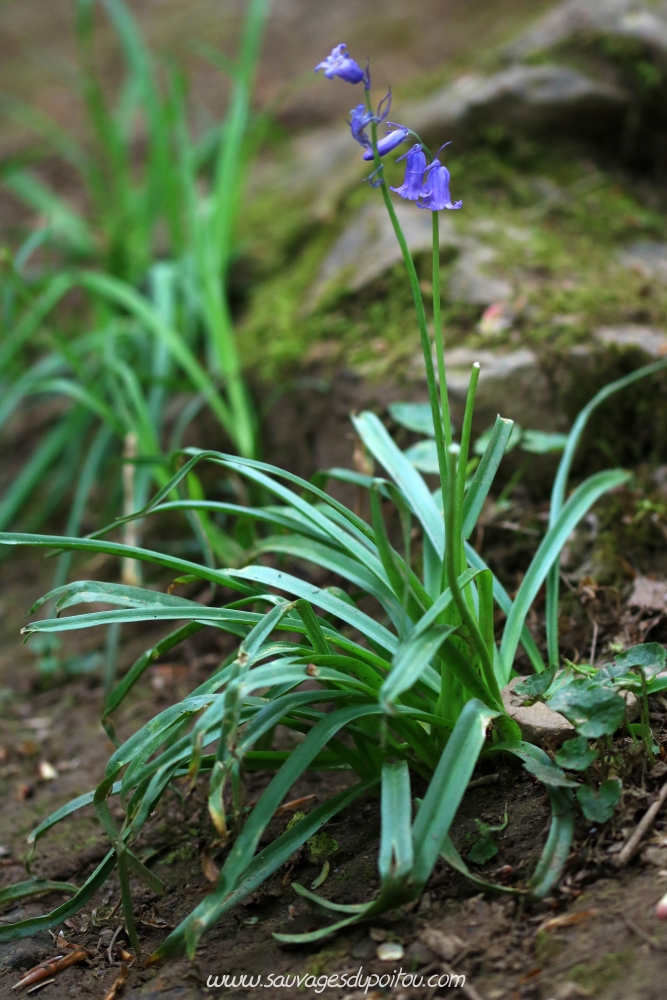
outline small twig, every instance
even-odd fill
[[[593,633],[590,656],[590,661],[591,665],[594,664],[597,643],[599,626],[597,620],[593,620]]]
[[[662,945],[640,927],[631,918],[624,914],[621,914],[622,918],[627,928],[632,932],[650,945],[655,950],[663,952],[667,951],[667,945]]]
[[[24,987],[43,980],[52,974],[58,972],[72,964],[85,960],[87,957],[86,953],[83,949],[79,948],[69,953],[68,955],[45,961],[31,970],[18,982],[12,988],[12,990],[20,989]]]
[[[51,978],[38,983],[27,990],[27,994],[31,994],[36,992],[46,986],[51,984],[55,982],[55,978]]]
[[[617,856],[615,863],[616,867],[623,867],[633,858],[637,851],[642,839],[654,822],[660,809],[667,798],[667,782],[661,788],[657,799],[648,809],[638,824],[631,836]]]
[[[119,924],[114,933],[110,943],[107,950],[107,954],[109,963],[111,964],[113,960],[112,955],[112,951],[115,944],[117,938],[120,932],[124,925],[123,923]]]
[[[498,784],[500,780],[500,773],[494,773],[492,774],[484,775],[469,782],[467,787],[470,788],[481,787]]]
[[[129,974],[129,970],[127,965],[124,961],[121,965],[121,969],[110,989],[103,1000],[116,1000],[118,993],[127,979]]]

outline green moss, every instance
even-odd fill
[[[590,990],[592,995],[598,994],[606,985],[618,980],[623,974],[627,975],[627,969],[633,958],[632,952],[625,951],[614,953],[608,953],[597,961],[575,966],[568,972],[568,977],[581,986],[586,990]]]
[[[539,965],[547,964],[561,954],[566,945],[566,943],[562,937],[552,932],[542,930],[537,933],[535,940],[535,956],[536,960]]]
[[[451,156],[452,191],[465,202],[462,212],[447,217],[460,231],[495,249],[496,257],[487,270],[509,278],[518,292],[519,319],[512,331],[493,340],[494,345],[510,340],[562,349],[586,340],[595,326],[625,322],[660,323],[667,309],[667,288],[615,263],[619,248],[638,239],[663,239],[667,228],[663,212],[642,205],[632,190],[565,146],[548,150],[496,127],[484,131],[468,151]],[[291,377],[305,362],[327,360],[345,364],[367,375],[397,377],[420,347],[408,282],[400,264],[356,294],[333,292],[314,310],[306,308],[307,296],[334,241],[366,201],[379,195],[366,187],[356,187],[343,198],[333,223],[313,222],[304,201],[284,204],[276,193],[266,195],[250,210],[243,226],[261,233],[261,240],[248,235],[244,244],[251,276],[240,320],[240,343],[244,361],[268,381]],[[448,344],[484,345],[476,327],[482,308],[448,301],[446,290],[457,253],[443,249],[441,278],[446,293],[443,308]],[[431,277],[428,253],[416,259],[428,312],[430,308]],[[395,164],[387,167],[390,184],[401,175]]]

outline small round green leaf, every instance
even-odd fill
[[[573,739],[565,741],[555,757],[556,762],[560,767],[572,770],[584,770],[591,765],[598,755],[594,749],[590,749],[586,738],[582,737],[578,737]]]
[[[590,821],[597,823],[605,823],[610,819],[620,800],[622,788],[622,784],[619,778],[611,778],[602,783],[597,793],[587,785],[580,786],[576,793],[577,798],[580,804],[585,817]]]

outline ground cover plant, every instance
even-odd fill
[[[0,168],[1,183],[41,216],[42,221],[2,269],[1,431],[22,406],[39,402],[60,407],[61,418],[53,423],[0,499],[0,527],[38,527],[75,487],[66,532],[77,535],[91,490],[102,469],[130,464],[130,482],[123,487],[119,474],[101,520],[144,505],[152,489],[169,479],[161,454],[177,446],[190,422],[208,405],[235,450],[250,458],[257,453],[257,421],[241,371],[228,299],[227,278],[235,252],[235,227],[248,163],[263,120],[250,112],[252,91],[268,7],[268,0],[250,0],[236,62],[203,47],[203,54],[231,77],[229,113],[196,140],[188,123],[186,81],[175,65],[156,65],[124,0],[106,0],[101,4],[112,24],[125,62],[126,74],[113,105],[97,73],[94,24],[97,5],[93,0],[77,0],[76,9],[81,95],[86,113],[87,133],[80,141],[37,112],[5,95],[1,109],[40,136],[36,149],[7,159]],[[46,154],[58,157],[77,174],[86,197],[86,209],[77,210],[54,192],[34,167]],[[234,562],[239,547],[203,515],[198,531],[207,548],[223,563]],[[168,418],[165,407],[177,391],[195,394],[176,420]],[[60,316],[58,305],[72,291],[84,296],[84,303]],[[144,149],[138,154],[137,130],[142,132]],[[60,579],[65,580],[67,561],[61,562]],[[199,487],[194,477],[188,486],[196,492]]]
[[[106,857],[82,887],[59,887],[71,898],[49,914],[0,927],[0,941],[57,925],[85,904],[116,867],[121,884],[124,919],[133,949],[139,951],[129,877],[137,876],[158,892],[162,883],[133,851],[133,844],[170,783],[209,774],[208,807],[219,851],[227,851],[216,887],[166,939],[152,958],[158,960],[185,949],[193,957],[201,934],[281,866],[334,815],[363,793],[375,789],[381,797],[380,893],[368,903],[340,906],[295,883],[294,890],[335,917],[333,923],[300,935],[280,935],[282,941],[310,942],[418,897],[439,857],[475,880],[448,837],[451,824],[480,755],[514,754],[545,784],[552,809],[550,829],[539,864],[528,881],[496,890],[539,899],[555,884],[568,855],[574,830],[574,788],[607,803],[608,787],[581,786],[561,768],[592,761],[584,744],[566,748],[558,767],[544,751],[523,741],[518,727],[505,711],[501,691],[512,676],[516,652],[522,644],[539,682],[526,693],[548,698],[560,663],[558,641],[558,558],[565,541],[600,496],[627,482],[631,474],[618,468],[595,473],[567,494],[572,461],[591,413],[610,396],[667,365],[663,359],[605,387],[582,411],[565,442],[552,493],[549,526],[513,599],[469,542],[512,434],[512,419],[498,417],[474,469],[470,464],[472,421],[479,366],[473,366],[459,442],[455,442],[449,414],[439,287],[439,211],[462,208],[450,198],[448,169],[408,127],[389,123],[388,134],[378,139],[378,128],[390,114],[390,94],[375,109],[371,101],[369,68],[362,69],[340,45],[317,68],[363,90],[365,100],[351,111],[350,128],[369,165],[370,181],[384,201],[402,251],[422,342],[439,484],[434,493],[373,412],[353,417],[356,433],[387,477],[333,469],[309,482],[254,458],[189,448],[174,455],[176,467],[147,505],[88,538],[17,533],[0,534],[2,545],[100,553],[151,564],[176,575],[175,583],[206,581],[232,600],[215,607],[149,588],[85,580],[56,587],[33,607],[33,612],[51,601],[59,613],[92,602],[116,607],[37,620],[24,629],[30,635],[133,622],[185,622],[141,656],[108,697],[103,722],[114,740],[112,716],[149,664],[203,628],[220,629],[240,639],[239,647],[194,693],[159,714],[116,749],[97,788],[49,816],[30,834],[33,845],[56,824],[91,802],[111,845]],[[220,514],[244,524],[249,552],[243,567],[221,568],[106,539],[109,530],[150,516],[172,512]],[[419,281],[384,178],[383,157],[412,138],[404,183],[395,192],[431,215],[433,230],[433,339],[429,333]],[[306,770],[345,769],[355,782],[293,823],[278,838],[258,851],[263,833],[293,784]],[[178,496],[178,488],[203,463],[240,478],[259,499],[254,505]],[[615,699],[620,681],[649,691],[654,663],[641,650],[603,675],[588,671],[595,690],[586,707]],[[542,584],[547,587],[546,662],[525,622]],[[368,521],[325,491],[329,480],[351,482],[365,493]],[[247,810],[243,792],[244,768],[277,772],[255,805]],[[280,724],[304,736],[294,751],[274,750],[271,733]],[[339,585],[317,587],[299,567],[306,562],[337,577]],[[44,881],[31,879],[9,890],[14,900],[45,889]],[[108,804],[119,795],[126,817],[119,828]],[[570,699],[572,718],[583,728],[582,700]],[[605,728],[578,732],[583,740],[609,735]],[[498,641],[493,624],[497,606],[505,615]],[[648,741],[645,718],[634,735]],[[412,786],[417,780],[425,790],[415,802]]]

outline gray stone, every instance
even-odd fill
[[[655,279],[663,283],[667,283],[667,243],[655,241],[640,241],[621,250],[618,256],[619,263],[623,266],[638,272],[647,279]]]
[[[647,610],[667,612],[667,581],[661,580],[655,580],[639,575],[633,580],[633,588],[628,601],[628,606]]]
[[[472,365],[478,361],[481,367],[475,406],[476,421],[482,427],[492,424],[497,414],[513,419],[523,425],[548,430],[556,429],[551,390],[534,352],[526,348],[504,352],[461,347],[446,351],[447,384],[456,422],[465,402]],[[422,355],[416,355],[412,363],[412,376],[418,376],[425,371]]]
[[[566,0],[547,13],[522,35],[508,46],[504,53],[509,59],[521,60],[547,50],[583,32],[597,32],[635,37],[654,47],[667,48],[667,23],[638,0]]]
[[[449,292],[451,300],[486,306],[498,301],[510,298],[512,294],[512,286],[504,279],[490,276],[481,269],[483,265],[491,262],[496,256],[496,251],[492,248],[473,240],[467,240],[463,245],[463,250],[452,271],[449,286]]]
[[[622,349],[637,348],[649,358],[659,359],[667,354],[667,334],[661,329],[638,325],[626,325],[602,327],[595,330],[593,335],[597,342],[606,346],[615,346]]]
[[[424,101],[402,109],[402,119],[408,121],[420,133],[447,132],[447,137],[480,120],[515,125],[542,125],[559,120],[570,122],[576,110],[584,110],[589,114],[599,116],[611,112],[615,113],[628,102],[626,95],[617,87],[596,81],[569,67],[554,65],[528,66],[516,65],[491,75],[466,74]]]
[[[536,702],[532,705],[522,705],[523,697],[515,693],[515,687],[525,678],[517,677],[509,682],[501,692],[504,706],[508,714],[520,727],[523,739],[527,742],[547,748],[554,748],[576,735],[576,729],[565,717],[542,702]],[[638,718],[640,708],[638,699],[633,692],[620,692],[626,701],[628,722]]]
[[[368,203],[354,218],[335,243],[323,263],[318,277],[308,299],[308,306],[312,308],[332,289],[344,289],[348,291],[357,291],[366,286],[403,258],[390,218],[383,203]],[[418,210],[414,204],[399,204],[395,206],[396,214],[411,252],[428,251],[432,248],[432,229],[431,212]],[[465,240],[457,235],[451,223],[446,217],[440,222],[440,245],[460,246]]]
[[[358,291],[369,284],[402,259],[401,251],[390,219],[383,204],[370,202],[360,210],[334,244],[323,263],[318,276],[308,296],[306,307],[311,310],[332,290]],[[449,288],[450,298],[471,304],[486,305],[509,298],[513,289],[507,280],[486,274],[481,268],[495,259],[496,251],[472,237],[463,236],[457,232],[450,218],[445,216],[440,219],[440,246],[456,247],[461,252],[452,272]],[[430,251],[432,246],[432,226],[430,213],[418,209],[414,204],[398,203],[394,207],[411,253]]]
[[[574,727],[565,717],[550,708],[542,702],[537,702],[529,706],[522,705],[523,697],[515,693],[514,688],[525,678],[517,677],[510,681],[508,685],[502,690],[503,703],[508,714],[520,727],[523,739],[528,742],[540,746],[556,747],[567,739],[573,738],[576,734]]]
[[[0,943],[0,969],[10,969],[15,970],[31,968],[48,956],[53,953],[54,945],[48,933],[44,931],[24,938]]]

